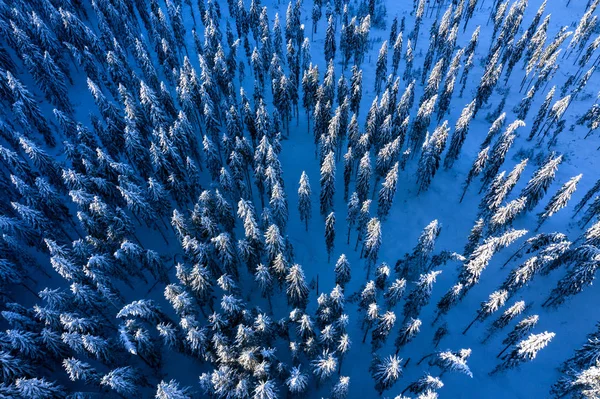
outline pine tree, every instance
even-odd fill
[[[409,80],[412,76],[412,70],[414,59],[412,40],[409,38],[407,42],[407,46],[405,54],[406,65],[405,70],[403,76],[403,80]]]
[[[486,137],[480,146],[481,150],[482,149],[490,145],[494,137],[499,133],[501,129],[504,125],[506,117],[506,112],[501,113],[494,121],[491,126]]]
[[[170,380],[168,384],[162,381],[158,384],[157,389],[155,396],[156,399],[190,399],[189,388],[179,388],[179,384],[174,380]]]
[[[381,396],[384,391],[390,389],[402,375],[402,369],[401,365],[402,359],[397,357],[396,355],[391,355],[383,359],[374,358],[370,368],[371,375],[375,381],[375,388]]]
[[[454,371],[462,373],[467,375],[472,378],[473,376],[472,372],[467,364],[467,360],[471,353],[471,349],[462,349],[458,352],[449,351],[439,352],[434,360],[430,364],[432,363],[437,366],[442,370],[442,375],[448,371]]]
[[[300,265],[294,264],[289,270],[287,277],[286,275],[287,288],[286,290],[289,303],[296,307],[305,308],[307,304],[309,291],[305,281],[304,271]]]
[[[511,346],[517,343],[521,339],[525,337],[527,333],[533,329],[537,323],[539,319],[539,315],[532,315],[521,320],[513,329],[502,342],[506,346],[497,356],[498,358]]]
[[[305,222],[306,231],[308,231],[308,223],[311,216],[312,207],[311,202],[311,189],[308,177],[304,171],[303,171],[300,179],[298,191],[298,208],[300,216],[300,220]]]
[[[139,376],[135,370],[129,366],[113,369],[107,374],[103,376],[100,382],[101,385],[106,385],[121,395],[135,395],[138,390],[137,382],[139,378]]]
[[[468,173],[467,178],[464,184],[464,188],[459,202],[462,202],[469,186],[474,178],[478,176],[485,168],[489,158],[488,153],[489,155],[489,146],[483,149],[479,152],[477,157]]]
[[[332,211],[327,217],[325,223],[325,239],[328,255],[328,263],[330,262],[331,254],[333,250],[335,238],[335,215]]]
[[[482,176],[482,180],[484,187],[489,185],[493,178],[494,179],[504,162],[506,156],[516,137],[515,132],[517,128],[525,126],[524,122],[520,120],[517,120],[510,124],[497,141],[492,148],[487,165]]]
[[[542,306],[551,306],[555,307],[560,305],[569,297],[578,294],[587,286],[592,284],[597,270],[600,265],[598,261],[594,259],[578,264],[565,275],[562,279],[557,282],[556,286],[551,292],[547,299]]]
[[[426,376],[421,377],[416,381],[411,383],[407,387],[402,393],[403,394],[407,391],[417,394],[421,394],[421,398],[424,394],[429,396],[428,392],[434,392],[442,388],[444,385],[441,379],[437,377],[434,377],[428,374],[424,375]]]
[[[375,81],[375,90],[378,95],[381,90],[381,84],[385,79],[387,75],[387,66],[388,46],[388,42],[387,40],[382,43],[377,60],[376,64]]]
[[[320,206],[321,214],[324,214],[330,211],[333,206],[333,198],[335,191],[335,156],[333,151],[330,151],[325,157],[321,166],[321,181]]]
[[[550,185],[554,179],[557,168],[558,170],[558,166],[562,161],[562,155],[556,156],[552,153],[546,162],[546,163],[539,168],[534,174],[519,196],[527,198],[525,209],[529,211],[534,208],[545,194]]]
[[[286,384],[290,393],[296,395],[301,394],[307,390],[308,384],[308,376],[300,371],[300,366],[296,366],[291,369],[289,377],[285,381]]]
[[[600,180],[598,180],[591,189],[587,191],[585,195],[583,197],[575,207],[574,211],[574,215],[576,215],[594,195],[599,189],[600,191]]]
[[[417,318],[423,306],[425,306],[429,301],[432,291],[433,284],[434,284],[438,275],[441,274],[441,271],[432,271],[426,274],[421,274],[416,286],[409,294],[404,305],[404,312],[405,320],[409,318]]]
[[[598,379],[600,376],[600,365],[596,364],[580,370],[573,369],[566,372],[566,376],[559,379],[552,387],[551,392],[557,397],[564,397],[568,395],[572,397],[595,397],[600,395],[600,387],[598,383]]]
[[[398,333],[398,335],[394,343],[396,350],[396,356],[401,348],[408,344],[411,340],[412,341],[419,332],[422,324],[421,320],[419,319],[410,318],[401,328]]]
[[[336,369],[338,364],[337,359],[334,355],[327,350],[324,350],[321,354],[316,357],[311,363],[313,367],[313,372],[317,377],[321,381],[325,380],[332,376]]]
[[[540,334],[532,334],[526,339],[519,342],[516,348],[506,356],[505,360],[494,369],[490,374],[495,374],[501,371],[513,368],[524,362],[535,359],[539,351],[547,346],[554,337],[555,333],[544,332]]]
[[[444,167],[447,169],[451,168],[454,162],[458,157],[467,135],[470,123],[475,113],[476,102],[475,100],[467,105],[463,110],[460,117],[457,122],[451,140],[448,152],[446,155],[444,162]]]
[[[334,22],[333,17],[329,17],[328,24],[325,37],[325,44],[324,50],[325,58],[328,63],[335,58],[336,47],[335,30],[335,26]]]
[[[441,225],[437,220],[433,220],[424,228],[419,237],[418,242],[410,256],[411,269],[411,273],[415,276],[419,274],[429,272],[431,266],[428,264],[435,246],[435,242],[441,231]]]
[[[405,291],[406,287],[406,279],[397,279],[389,286],[387,290],[384,294],[384,298],[386,302],[388,309],[393,309],[402,297]]]
[[[332,387],[331,396],[334,399],[345,399],[348,397],[349,391],[350,377],[346,376],[341,376],[338,382]]]
[[[496,208],[489,221],[488,234],[496,234],[499,230],[503,230],[511,226],[513,221],[524,209],[527,199],[526,197],[521,197],[509,202],[504,206]]]
[[[494,254],[504,247],[506,247],[526,233],[526,230],[509,230],[501,235],[489,237],[480,245],[476,248],[464,264],[459,276],[459,282],[463,284],[465,291],[463,295],[471,288],[478,283],[482,273],[489,263]]]
[[[437,127],[431,136],[427,135],[423,144],[421,155],[418,166],[417,173],[417,183],[419,187],[418,193],[427,190],[440,165],[441,155],[445,148],[446,142],[448,135],[449,129],[447,125],[447,120],[442,125]]]
[[[521,314],[525,309],[525,301],[517,301],[511,306],[488,327],[488,333],[482,342],[485,342],[497,331],[507,326],[513,319]]]
[[[433,323],[431,324],[435,324],[439,318],[447,313],[451,308],[453,306],[458,303],[464,293],[463,288],[464,288],[463,284],[459,282],[452,287],[445,293],[437,304],[437,313]]]
[[[382,315],[378,317],[377,322],[375,327],[372,331],[372,351],[374,352],[383,346],[394,325],[396,321],[396,316],[393,311],[388,311]]]
[[[351,69],[352,75],[350,81],[350,110],[358,116],[362,94],[362,77],[363,73],[361,69],[354,65]]]
[[[386,218],[391,208],[396,191],[397,187],[398,175],[398,162],[396,162],[392,168],[388,172],[380,190],[378,196],[378,216],[382,219]]]
[[[484,74],[481,79],[477,89],[473,114],[476,115],[480,108],[487,103],[496,85],[502,69],[502,63],[498,64],[499,49],[490,59],[486,66]]]
[[[558,211],[566,206],[572,195],[575,191],[579,182],[583,175],[580,174],[572,178],[559,189],[553,196],[549,201],[545,208],[544,207],[544,212],[538,215],[538,229],[545,221],[548,218]]]
[[[412,128],[409,134],[409,138],[411,143],[411,146],[413,153],[421,146],[423,142],[425,137],[426,131],[430,122],[431,116],[434,110],[434,106],[437,100],[437,95],[435,95],[423,103],[420,107],[418,111],[416,119],[413,124]]]
[[[476,321],[483,321],[493,313],[503,306],[508,298],[508,291],[504,290],[500,290],[492,293],[486,302],[482,302],[475,318],[465,329],[463,332],[463,336]]]
[[[367,278],[368,278],[371,265],[376,263],[382,239],[381,226],[380,220],[376,218],[372,218],[366,225],[366,235],[364,244],[363,249],[364,256],[367,260],[368,264]]]
[[[390,42],[394,42],[393,46],[392,65],[392,72],[395,76],[398,69],[402,54],[403,38],[403,33],[399,32],[395,38],[390,38]]]

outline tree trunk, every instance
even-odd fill
[[[466,333],[471,327],[479,318],[480,317],[480,313],[477,314],[477,315],[465,329],[462,333],[464,336]]]
[[[513,343],[509,343],[508,345],[504,347],[504,349],[495,357],[499,358],[500,358],[500,357],[509,347],[513,345]]]
[[[416,364],[419,365],[426,359],[431,357],[435,355],[435,353],[431,353],[431,354],[426,355],[420,359],[418,363]]]

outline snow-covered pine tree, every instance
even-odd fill
[[[381,348],[384,344],[394,325],[396,321],[396,314],[392,311],[387,311],[382,315],[378,317],[375,327],[372,331],[372,337],[371,341],[372,347],[372,351],[374,352]]]
[[[328,256],[328,263],[330,262],[331,254],[333,250],[335,238],[335,215],[332,211],[327,217],[325,221],[325,240]]]
[[[459,276],[459,280],[464,286],[463,297],[468,290],[478,283],[482,273],[489,263],[494,254],[504,247],[506,247],[526,233],[526,230],[512,230],[512,229],[499,236],[495,236],[489,237],[480,245],[476,248],[464,264]]]
[[[441,231],[441,225],[436,219],[431,222],[424,228],[419,237],[417,244],[413,250],[412,254],[410,255],[411,269],[411,275],[416,276],[430,271],[431,265],[427,264],[430,262],[432,252],[434,251],[435,242]]]
[[[538,110],[535,118],[530,132],[527,139],[532,140],[536,135],[539,129],[542,125],[542,123],[545,119],[547,114],[557,86],[553,86],[551,90],[547,94],[544,101]]]
[[[524,209],[527,199],[526,197],[520,197],[507,203],[503,206],[496,208],[489,221],[488,232],[490,234],[496,234],[498,231],[503,230],[511,226],[513,221]]]
[[[487,103],[496,85],[502,70],[502,63],[498,63],[499,59],[500,50],[499,48],[489,60],[485,68],[485,71],[477,88],[475,100],[475,106],[473,111],[473,115],[476,115],[483,105]]]
[[[597,270],[600,265],[600,261],[596,259],[598,256],[593,256],[590,260],[579,263],[570,270],[567,273],[562,279],[557,282],[556,286],[551,292],[547,300],[541,305],[545,307],[548,306],[558,306],[571,296],[578,294],[587,286],[592,284]]]
[[[332,387],[331,396],[334,399],[345,399],[348,397],[349,391],[350,377],[346,376],[340,376],[339,381]]]
[[[306,307],[308,300],[309,291],[305,281],[305,277],[304,272],[301,266],[297,264],[292,265],[290,268],[286,278],[287,286],[286,290],[289,302],[294,306],[302,309]]]
[[[421,377],[417,380],[408,385],[402,393],[402,395],[407,391],[417,394],[422,394],[429,391],[433,391],[434,392],[442,388],[444,385],[441,379],[437,377],[434,377],[428,374],[424,375],[426,376]]]
[[[444,151],[449,131],[446,120],[442,125],[437,127],[431,136],[426,135],[423,145],[417,171],[417,184],[420,186],[418,192],[426,191],[428,188],[439,167],[442,152]]]
[[[544,209],[544,211],[538,215],[538,228],[551,216],[558,211],[566,206],[572,195],[575,191],[578,183],[584,175],[580,174],[572,178],[561,187],[552,197]]]
[[[473,375],[467,363],[468,358],[471,354],[471,349],[462,349],[458,352],[448,351],[450,350],[437,353],[435,359],[429,364],[438,366],[442,371],[441,376],[448,371],[454,371],[465,374],[472,378]]]
[[[361,202],[365,201],[369,195],[370,189],[370,182],[372,171],[369,151],[366,151],[360,160],[358,170],[356,181],[356,191]]]
[[[467,243],[463,251],[463,256],[468,257],[473,253],[473,251],[478,245],[483,235],[483,231],[485,226],[484,218],[479,218],[471,230],[467,240]]]
[[[525,126],[524,122],[520,120],[516,120],[507,127],[507,128],[498,139],[492,148],[487,165],[482,176],[483,187],[487,187],[489,184],[495,177],[503,164],[506,156],[516,137],[515,132],[517,128]],[[492,131],[491,128],[488,136],[489,138]],[[495,121],[492,128],[496,125]]]
[[[422,323],[420,319],[410,318],[400,329],[396,338],[394,342],[396,349],[396,355],[399,353],[400,349],[406,345],[416,337],[420,330]]]
[[[596,364],[580,370],[572,369],[567,371],[565,376],[560,378],[552,387],[551,393],[553,393],[557,398],[564,397],[575,397],[592,398],[600,395],[600,387],[597,380],[600,378],[600,362],[596,362]]]
[[[505,357],[504,361],[495,368],[490,374],[495,374],[501,371],[513,368],[524,362],[533,360],[541,349],[545,348],[555,336],[555,333],[544,332],[539,334],[532,334],[527,338],[518,343],[516,347]]]
[[[289,373],[289,377],[285,381],[286,386],[291,394],[296,395],[303,394],[308,387],[308,375],[304,373],[300,370],[300,365],[291,368]]]
[[[330,151],[324,158],[321,168],[321,177],[320,181],[321,185],[320,200],[320,206],[321,214],[325,214],[330,211],[333,206],[333,199],[335,191],[335,156],[333,151]]]
[[[382,239],[381,224],[378,218],[371,218],[366,225],[365,230],[366,230],[366,234],[362,252],[367,260],[368,266],[367,275],[367,279],[369,278],[370,270],[371,265],[375,264],[377,260],[379,251],[381,245]]]
[[[190,399],[190,389],[186,387],[182,388],[179,387],[179,383],[174,380],[171,380],[167,383],[162,381],[158,384],[157,389],[155,396],[156,399]]]
[[[336,47],[335,30],[335,25],[333,17],[329,17],[325,38],[324,50],[325,58],[328,63],[335,58]]]
[[[475,318],[463,331],[463,336],[476,321],[483,321],[493,313],[503,306],[508,298],[508,291],[504,290],[501,290],[491,293],[487,301],[481,303],[480,307]]]
[[[370,367],[370,371],[372,376],[375,381],[375,388],[381,396],[384,391],[390,389],[402,375],[403,371],[401,365],[402,359],[397,357],[396,355],[391,355],[383,359],[376,356],[374,357]]]
[[[434,106],[437,100],[437,95],[434,95],[420,106],[415,120],[409,133],[409,139],[413,154],[422,144],[425,138],[426,132],[430,122],[431,116],[434,110]]]
[[[396,76],[402,54],[403,38],[403,33],[399,32],[395,38],[391,38],[390,42],[393,42],[392,66],[392,73]]]
[[[528,332],[532,330],[537,324],[539,320],[539,315],[533,315],[522,319],[513,329],[502,342],[506,346],[497,356],[498,358],[511,346],[515,344],[520,340],[526,336]]]
[[[406,287],[406,279],[396,279],[388,288],[384,295],[384,299],[389,310],[395,307],[402,297],[405,291]]]
[[[473,179],[479,175],[483,171],[487,164],[489,157],[489,146],[482,149],[478,154],[469,172],[466,180],[464,186],[463,192],[459,201],[460,203],[464,198],[465,194]]]
[[[520,103],[513,108],[513,112],[516,112],[517,118],[521,120],[525,120],[533,102],[534,98],[537,88],[538,87],[534,85],[527,93],[525,97],[521,99]]]
[[[459,301],[463,294],[463,284],[459,282],[449,289],[442,297],[436,306],[437,306],[436,316],[432,324],[435,324],[440,317],[444,315]]]
[[[429,301],[432,291],[432,289],[438,275],[442,273],[442,271],[432,271],[426,274],[421,274],[414,289],[409,294],[403,307],[405,321],[412,317],[413,318],[417,318],[423,306],[425,306]]]
[[[375,90],[378,95],[381,90],[381,85],[387,76],[387,68],[388,46],[388,42],[387,40],[382,43],[378,56],[376,64],[375,81]]]
[[[331,377],[337,368],[338,364],[337,359],[334,355],[325,349],[321,354],[316,357],[311,363],[313,367],[313,372],[321,382]]]
[[[507,326],[513,319],[521,314],[526,308],[525,301],[517,301],[500,315],[488,328],[488,332],[486,336],[482,341],[485,342],[496,332],[501,329]]]
[[[397,161],[391,169],[388,172],[383,183],[378,195],[378,216],[382,219],[386,218],[392,206],[397,187],[398,177],[398,163]]]
[[[527,199],[525,209],[529,211],[533,209],[539,202],[544,195],[554,179],[557,170],[559,165],[562,161],[562,155],[556,156],[554,153],[549,156],[547,160],[534,174],[521,193],[519,197],[526,197]]]
[[[298,191],[298,209],[300,217],[300,220],[304,222],[306,231],[308,231],[308,223],[311,216],[312,210],[311,193],[311,189],[309,181],[307,174],[303,171],[300,179]]]
[[[351,275],[351,271],[349,262],[344,254],[342,254],[337,261],[334,269],[335,275],[335,280],[336,284],[341,286],[343,288],[350,281]]]

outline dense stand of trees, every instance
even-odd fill
[[[336,399],[350,396],[350,380],[343,363],[353,345],[369,345],[373,358],[368,368],[378,394],[399,390],[404,368],[414,366],[403,359],[405,346],[437,322],[432,348],[422,350],[429,371],[416,381],[406,381],[404,390],[421,398],[436,398],[445,372],[459,372],[469,377],[478,372],[467,365],[472,349],[434,351],[449,332],[447,315],[478,282],[495,254],[530,233],[512,225],[537,209],[537,230],[568,204],[583,176],[556,182],[556,173],[564,159],[557,144],[571,119],[593,137],[600,124],[600,106],[597,101],[573,119],[571,104],[582,97],[599,63],[596,10],[600,0],[589,0],[579,22],[548,37],[550,20],[543,3],[531,20],[525,20],[527,0],[415,0],[401,21],[388,15],[382,0],[290,1],[284,15],[276,14],[260,0],[223,2],[182,0],[6,1],[0,4],[0,102],[0,184],[4,193],[0,201],[0,305],[4,328],[0,335],[0,396],[31,399],[154,396],[163,399],[195,397],[271,399],[325,393]],[[463,334],[477,323],[487,323],[486,345],[493,335],[505,335],[499,361],[489,372],[492,376],[534,359],[556,334],[535,329],[539,316],[529,314],[529,302],[512,298],[535,277],[566,268],[541,307],[553,310],[592,284],[600,262],[600,180],[582,198],[574,210],[583,233],[572,239],[561,233],[538,233],[527,238],[505,264],[512,264],[505,280],[475,311]],[[457,164],[471,164],[460,197],[446,201],[479,201],[478,213],[462,253],[434,250],[443,225],[435,219],[423,229],[414,248],[391,267],[381,257],[386,223],[410,189],[423,196],[443,173],[461,174]],[[575,398],[600,396],[599,331],[562,368],[563,375],[552,388],[552,395]],[[321,225],[328,261],[313,267],[334,276],[334,287],[319,286],[297,261],[292,243],[306,230],[305,240],[321,241],[310,226]],[[308,173],[284,178],[282,161],[287,144],[307,134],[313,144],[320,179],[311,186]],[[199,385],[190,388],[171,378],[165,359],[174,353],[198,365]],[[455,282],[437,301],[433,324],[422,310],[430,306],[443,266],[450,261],[462,264]],[[505,161],[519,135],[535,143],[531,159],[525,156],[509,171]],[[503,110],[508,94],[499,87],[510,79],[520,80],[520,100],[514,110]],[[489,126],[478,150],[470,151],[474,119]],[[345,241],[363,262],[364,272],[335,246]],[[553,84],[560,66],[577,65],[559,90]],[[298,220],[291,220],[288,193],[297,192]],[[479,42],[481,29],[488,33],[489,49]],[[309,163],[312,154],[288,154]],[[161,299],[149,299],[152,290],[163,290]],[[481,16],[489,18],[488,26],[474,26]],[[465,33],[469,39],[461,49],[457,39]],[[461,110],[455,121],[448,111]],[[361,289],[349,293],[350,282]],[[510,196],[520,182],[521,192]]]

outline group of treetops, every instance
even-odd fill
[[[533,359],[555,334],[534,329],[539,319],[527,302],[514,296],[537,276],[565,271],[541,307],[554,309],[590,285],[600,264],[600,179],[574,208],[583,234],[570,238],[561,233],[536,231],[567,204],[583,175],[574,176],[547,197],[563,158],[555,149],[569,118],[568,108],[585,90],[600,59],[596,10],[600,0],[589,1],[573,32],[566,27],[547,38],[550,15],[545,13],[546,0],[528,24],[523,22],[528,0],[414,0],[403,17],[395,16],[388,31],[385,4],[380,0],[290,1],[284,19],[259,1],[177,0],[6,0],[0,3],[0,188],[0,307],[5,331],[0,333],[0,398],[58,398],[133,397],[151,394],[160,399],[179,399],[196,397],[269,399],[321,395],[342,399],[349,397],[350,370],[342,364],[352,345],[370,345],[374,357],[369,368],[378,394],[404,389],[398,398],[436,399],[447,371],[474,377],[467,363],[472,349],[437,349],[449,331],[447,315],[478,282],[494,255],[521,238],[522,245],[510,256],[506,280],[476,310],[463,335],[475,324],[487,323],[486,344],[496,335],[504,336],[495,369],[475,371],[494,375]],[[418,196],[430,188],[440,167],[451,170],[460,157],[473,159],[460,199],[481,194],[477,217],[463,251],[434,251],[442,226],[436,219],[424,228],[415,247],[391,267],[378,259],[386,220],[394,210],[400,172],[415,169]],[[306,229],[317,214],[322,218],[328,261],[336,285],[314,290],[294,254],[288,223],[299,223]],[[597,397],[600,393],[600,330],[561,368],[564,374],[551,390],[556,397]],[[313,193],[307,172],[301,174],[297,190],[299,221],[290,221],[287,195],[297,183],[284,180],[280,157],[287,141],[311,134],[320,171],[318,211],[313,209]],[[175,353],[198,367],[199,385],[187,387],[168,377],[165,358]],[[456,281],[436,304],[429,305],[436,279],[448,261],[462,264]],[[420,359],[403,359],[403,349],[426,327],[434,328],[433,340]],[[471,123],[477,116],[490,126],[477,155],[463,150]],[[504,171],[506,155],[521,134],[537,154]],[[596,101],[569,129],[585,124],[590,142],[600,124],[600,104]],[[512,222],[542,205],[534,233],[512,228]],[[346,256],[333,251],[344,240],[363,258],[366,280]],[[507,80],[520,79],[521,102],[512,110],[505,110]],[[515,199],[508,199],[529,162],[538,167]],[[405,367],[427,367],[423,377],[397,385]],[[560,65],[579,65],[560,88],[552,84]],[[379,46],[374,77],[363,77],[363,64]],[[434,320],[421,320],[421,310],[435,305]],[[488,24],[474,27],[473,16],[488,13]],[[343,194],[336,191],[337,168],[343,169]],[[491,37],[489,49],[478,43],[482,29]],[[366,82],[373,85],[374,98],[362,98]],[[146,299],[153,290],[164,290],[163,299]],[[461,117],[451,122],[448,111],[459,108]],[[336,209],[336,198],[343,197],[348,209]],[[469,42],[462,48],[457,39],[471,32]],[[545,98],[538,109],[532,109],[536,96]],[[536,114],[530,127],[524,122],[531,111]],[[345,216],[347,231],[335,227]],[[349,292],[351,276],[359,291]],[[76,89],[86,83],[90,95]],[[420,29],[431,20],[428,34]]]

